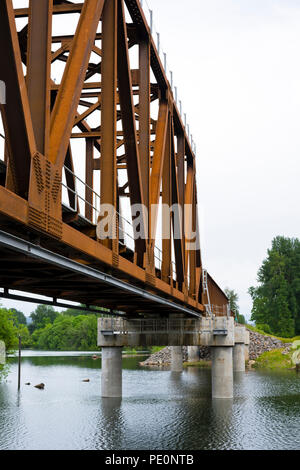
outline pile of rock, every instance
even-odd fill
[[[171,347],[165,347],[165,348],[156,353],[152,354],[147,360],[139,364],[145,366],[162,366],[166,365],[166,366],[170,365],[171,361]],[[204,346],[199,348],[199,360],[210,360],[210,348]],[[185,363],[188,359],[187,347],[183,345],[183,359]]]
[[[262,354],[271,350],[284,348],[288,353],[291,344],[283,343],[278,339],[260,334],[256,332],[249,330],[250,335],[249,354],[249,359],[254,360],[258,358]]]

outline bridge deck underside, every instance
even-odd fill
[[[164,296],[154,289],[145,288],[145,284],[134,279],[130,275],[120,274],[119,270],[111,268],[96,260],[86,257],[72,248],[64,246],[54,238],[50,244],[48,238],[39,236],[38,240],[32,231],[25,234],[26,239],[15,236],[18,230],[15,224],[7,224],[10,228],[14,227],[14,235],[0,230],[0,286],[5,290],[26,292],[32,295],[37,295],[79,303],[90,306],[102,307],[116,314],[122,313],[134,318],[140,314],[166,316],[171,314],[196,315],[201,315],[200,311],[190,309],[182,303],[176,302],[168,296]],[[35,239],[38,244],[27,241]]]

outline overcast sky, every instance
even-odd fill
[[[296,0],[184,0],[148,0],[148,4],[153,8],[156,28],[160,33],[163,46],[167,53],[168,62],[174,74],[174,81],[183,104],[197,148],[198,198],[200,206],[200,224],[202,255],[204,265],[222,288],[229,287],[238,292],[241,312],[249,319],[251,312],[251,300],[247,292],[249,287],[256,284],[257,271],[267,252],[273,238],[278,235],[300,237],[299,207],[300,195],[299,175],[300,167],[300,2]],[[28,314],[34,307],[21,305]],[[12,307],[15,303],[2,302]]]
[[[249,287],[256,284],[257,272],[275,236],[300,237],[299,201],[300,195],[300,2],[296,0],[181,0],[148,0],[149,5],[153,7],[155,27],[161,34],[161,41],[168,54],[168,62],[174,73],[174,81],[188,116],[191,130],[197,145],[197,172],[201,222],[202,254],[204,264],[222,288],[230,287],[239,293],[241,311],[246,317],[250,318],[252,303],[247,291]]]

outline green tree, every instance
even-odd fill
[[[235,291],[228,288],[225,288],[224,291],[229,300],[230,308],[235,314],[236,320],[238,317],[239,313],[239,309],[238,302],[239,298],[237,293]]]
[[[22,349],[27,349],[32,347],[32,341],[28,328],[24,325],[22,324],[17,327],[17,335],[21,337],[21,341]]]
[[[244,316],[245,315],[239,314],[237,316],[237,322],[242,325],[245,325],[246,324],[246,320]]]
[[[11,351],[16,349],[18,344],[17,333],[17,329],[14,325],[12,312],[4,308],[0,308],[0,340],[4,341],[6,347],[6,351]]]
[[[43,329],[48,324],[52,324],[59,314],[54,309],[52,306],[44,305],[38,305],[38,306],[34,312],[32,312],[30,316],[32,320],[32,322],[28,327],[31,334],[37,329]]]
[[[13,315],[13,319],[15,326],[21,325],[25,325],[26,327],[27,323],[26,316],[20,311],[13,308],[14,309],[10,309]]]
[[[59,314],[53,323],[54,324],[49,323],[43,328],[35,330],[31,337],[34,347],[38,349],[47,350],[93,350],[97,349],[97,316],[93,314],[87,315],[72,316],[63,314]]]
[[[0,340],[4,342],[6,348],[6,352],[10,352],[16,349],[18,344],[17,335],[17,329],[14,325],[12,312],[0,306]],[[4,380],[7,376],[8,372],[8,364],[0,364],[0,382]]]
[[[256,325],[260,324],[264,324],[268,325],[273,334],[285,337],[291,337],[300,333],[300,241],[297,239],[292,239],[279,236],[272,241],[272,247],[268,252],[268,256],[263,262],[258,272],[258,286],[249,288],[249,292],[252,298],[253,304],[251,320],[255,321]]]

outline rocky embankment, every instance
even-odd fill
[[[249,360],[256,360],[259,356],[265,352],[271,351],[271,350],[284,348],[284,353],[288,353],[290,349],[291,343],[282,343],[280,340],[273,337],[263,335],[259,333],[248,330],[250,334],[249,353]]]
[[[284,353],[288,353],[290,348],[291,344],[283,343],[279,340],[275,338],[267,336],[248,330],[250,334],[249,355],[249,360],[254,361],[263,353],[275,349],[279,349],[283,348],[285,349]],[[143,366],[168,366],[171,362],[171,347],[167,347],[156,353],[151,355],[148,359],[140,364]],[[201,346],[203,347],[199,347],[199,360],[203,360],[208,361],[211,359],[210,351],[209,347]],[[187,360],[187,347],[183,347],[183,358],[186,363]]]
[[[156,353],[151,355],[148,359],[140,364],[143,366],[162,366],[166,365],[166,366],[170,365],[171,361],[171,347],[167,347]],[[210,348],[204,346],[199,348],[200,354],[199,360],[210,360]],[[187,351],[187,347],[185,345],[183,348],[183,359],[186,363],[188,359]]]

